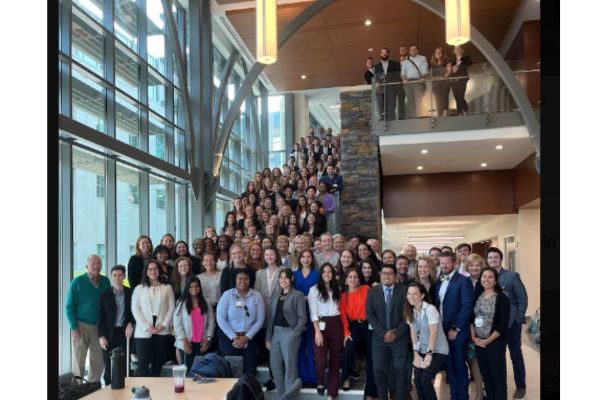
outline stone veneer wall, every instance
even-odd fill
[[[372,99],[370,89],[340,92],[341,138],[342,164],[341,172],[344,182],[344,190],[341,195],[341,220],[340,224],[341,232],[347,239],[353,234],[361,234],[368,238],[376,238],[381,243],[382,226],[381,215],[381,203],[379,149],[379,143],[378,136],[372,133],[371,123]]]

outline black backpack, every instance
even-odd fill
[[[233,387],[227,394],[226,399],[229,400],[264,400],[264,395],[261,384],[254,375],[250,374],[245,374],[239,379]]]
[[[58,393],[58,400],[74,400],[79,399],[88,395],[100,389],[101,387],[100,383],[98,382],[91,383],[84,379],[78,376],[74,376],[71,380],[71,382],[63,382],[59,384]]]

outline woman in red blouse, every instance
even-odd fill
[[[364,395],[369,399],[373,399],[377,397],[377,390],[373,376],[371,352],[371,347],[372,331],[367,321],[366,312],[366,304],[367,294],[370,289],[369,285],[360,285],[360,281],[358,271],[353,267],[348,269],[346,277],[346,283],[348,290],[342,293],[339,305],[339,309],[341,316],[344,333],[343,364],[342,371],[342,390],[350,390],[349,372],[354,361],[355,355],[359,347],[367,356],[367,376]]]

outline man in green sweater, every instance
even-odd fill
[[[86,264],[87,273],[73,279],[67,293],[65,309],[67,319],[71,330],[72,358],[73,373],[77,376],[84,377],[86,357],[89,349],[90,357],[90,366],[87,380],[91,382],[100,382],[100,377],[103,370],[103,359],[97,333],[97,320],[99,312],[99,304],[100,294],[111,287],[109,279],[100,275],[102,264],[99,255],[89,255]]]

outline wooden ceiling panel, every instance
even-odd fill
[[[291,63],[286,65],[285,68],[281,68],[274,65],[265,67],[265,71],[270,79],[276,80],[293,79],[291,78],[300,79],[301,75],[305,74],[309,76],[328,74],[335,74],[337,70],[336,64],[332,58],[331,60],[323,62],[315,62],[311,60],[306,60],[302,62]]]
[[[371,54],[377,63],[381,47],[390,47],[393,59],[398,59],[398,49],[400,45],[415,42],[419,45],[421,54],[429,58],[435,47],[443,44],[449,57],[453,49],[445,44],[445,28],[443,19],[408,0],[337,0],[310,20],[286,42],[279,52],[279,59],[277,63],[266,68],[265,72],[278,91],[288,91],[362,84],[365,58]],[[471,22],[496,48],[500,45],[521,0],[482,0],[471,2]],[[255,54],[255,9],[227,10],[227,16],[251,52]],[[280,32],[286,26],[312,2],[303,2],[280,4],[278,8],[278,28]],[[485,61],[473,44],[466,44],[465,49],[475,62]],[[218,0],[220,4],[242,3],[236,0]],[[373,23],[368,27],[363,24],[368,17]],[[300,80],[301,74],[306,74],[308,79]],[[369,48],[373,49],[372,53],[367,52]]]

